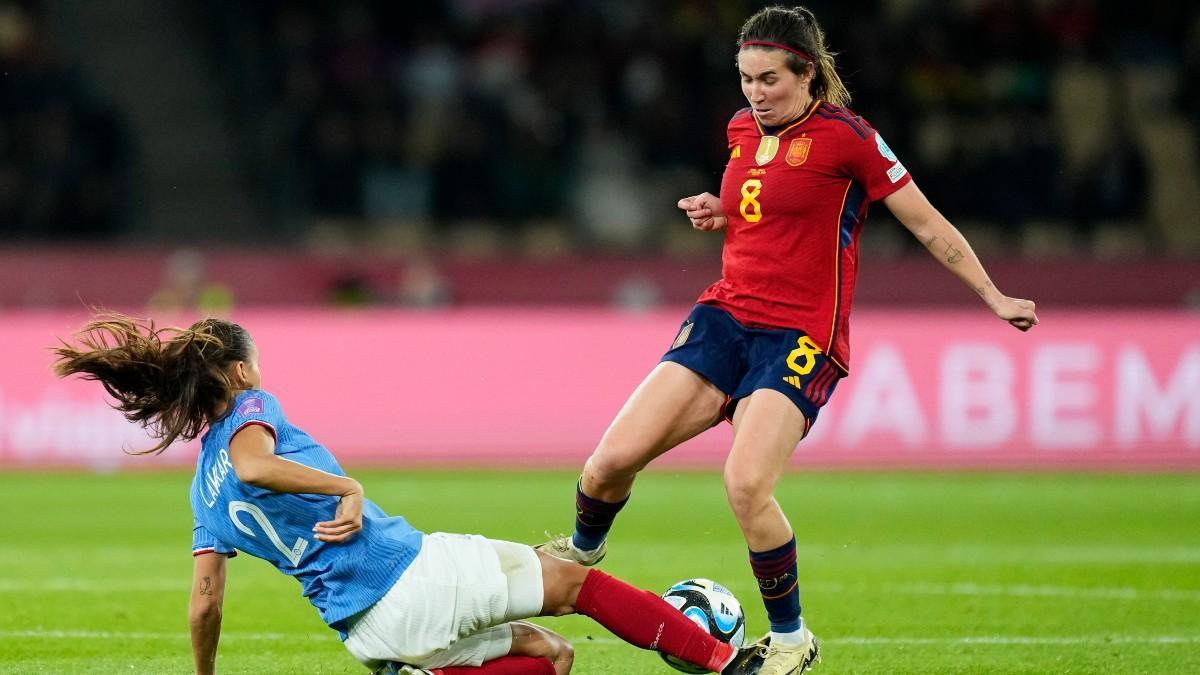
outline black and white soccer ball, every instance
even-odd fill
[[[689,579],[672,585],[662,596],[664,600],[679,610],[687,617],[720,641],[728,643],[739,649],[745,644],[745,619],[741,604],[731,592],[716,582],[706,579]],[[685,673],[705,673],[709,671],[660,652],[663,659],[674,668]]]

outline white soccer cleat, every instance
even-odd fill
[[[603,542],[600,547],[592,551],[584,551],[575,547],[570,535],[552,537],[547,541],[534,547],[535,549],[557,558],[587,566],[593,566],[599,563],[605,556],[607,552],[607,542]]]
[[[819,644],[814,635],[805,627],[805,641],[799,645],[788,645],[778,644],[766,638],[759,641],[762,645],[759,652],[764,660],[761,667],[758,671],[758,675],[799,675],[812,668],[820,661]]]

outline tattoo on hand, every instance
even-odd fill
[[[199,595],[213,595],[211,588],[211,577],[205,576],[202,580],[199,591]]]

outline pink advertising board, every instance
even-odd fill
[[[1200,317],[1183,313],[1043,312],[1043,325],[1024,335],[981,312],[861,311],[855,316],[851,371],[794,457],[797,467],[1200,469]],[[253,333],[261,349],[264,387],[279,397],[290,419],[328,446],[347,464],[578,467],[623,402],[674,338],[683,311],[628,314],[602,310],[479,310],[438,312],[362,311],[242,311],[235,317]],[[158,457],[129,457],[121,450],[149,448],[147,437],[110,408],[96,383],[53,379],[48,347],[84,323],[87,315],[76,313],[0,313],[0,464],[11,466],[157,467],[192,463],[196,444],[177,445]],[[658,460],[662,466],[721,466],[732,435],[723,424]]]

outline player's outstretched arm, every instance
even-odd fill
[[[196,675],[210,675],[215,672],[215,663],[222,618],[222,608],[226,577],[226,555],[212,552],[195,555],[193,580],[189,603],[188,616]]]
[[[1038,323],[1034,301],[1009,297],[1000,292],[991,281],[979,260],[964,237],[928,200],[913,181],[882,200],[895,217],[948,269],[974,290],[988,305],[998,317],[1007,321],[1019,330],[1026,331]]]
[[[683,198],[676,204],[679,208],[685,211],[694,228],[703,231],[713,231],[723,229],[727,226],[727,219],[725,215],[719,198],[706,192],[698,195]]]
[[[348,539],[362,528],[363,488],[352,478],[332,474],[281,458],[274,454],[275,438],[265,427],[252,423],[238,431],[230,440],[229,455],[238,479],[254,486],[283,493],[334,495],[341,498],[333,520],[316,523],[314,529],[317,539],[326,542],[340,542]]]

